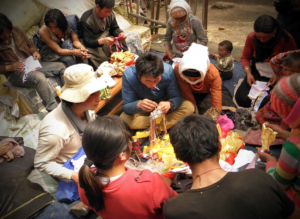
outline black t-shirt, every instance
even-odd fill
[[[231,172],[226,174],[220,181],[205,188],[189,190],[165,201],[163,209],[165,218],[168,219],[195,219],[199,218],[204,219],[208,218],[215,219],[245,219],[249,218],[272,219],[286,218],[292,214],[295,208],[295,204],[291,201],[273,178],[265,172],[258,169],[253,169],[240,172]]]

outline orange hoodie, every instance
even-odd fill
[[[194,97],[193,93],[198,93],[198,94],[211,92],[211,94],[212,108],[217,109],[221,111],[222,109],[222,95],[221,80],[219,72],[215,67],[215,66],[210,63],[210,65],[207,71],[205,76],[204,81],[200,82],[200,84],[192,85],[188,83],[180,77],[179,72],[179,64],[176,65],[174,70],[175,72],[176,77],[181,93],[184,99],[187,100],[191,101],[194,105],[196,105],[196,101]]]

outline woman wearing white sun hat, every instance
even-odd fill
[[[104,89],[106,85],[101,80],[97,79],[92,67],[86,64],[78,64],[69,67],[65,70],[64,75],[65,84],[62,90],[60,97],[62,101],[56,109],[55,109],[45,117],[40,126],[39,139],[34,161],[34,166],[40,171],[59,179],[66,181],[72,180],[78,183],[78,173],[77,173],[62,166],[70,158],[77,153],[81,146],[81,136],[88,122],[92,120],[88,110],[95,110],[99,103],[100,99],[100,90]]]

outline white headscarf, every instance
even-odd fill
[[[188,16],[191,12],[191,9],[189,4],[184,0],[172,0],[169,7],[170,7],[169,12],[171,17],[171,12],[175,7],[179,7],[183,8],[186,12],[187,14],[187,18]]]
[[[187,51],[183,53],[183,57],[179,63],[179,73],[182,79],[193,85],[198,83],[204,80],[207,71],[209,67],[210,63],[208,56],[208,47],[196,43],[192,43],[188,50]],[[182,72],[189,69],[198,70],[201,76],[198,80],[194,81],[189,80]]]

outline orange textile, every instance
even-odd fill
[[[189,100],[191,102],[195,105],[196,105],[196,101],[194,97],[193,93],[207,93],[211,92],[212,108],[215,109],[222,110],[222,95],[221,80],[219,72],[215,67],[215,66],[210,63],[210,65],[205,76],[204,81],[200,82],[200,84],[192,85],[188,83],[181,78],[179,74],[179,64],[176,65],[174,69],[177,81],[178,84],[182,95],[185,100]]]

